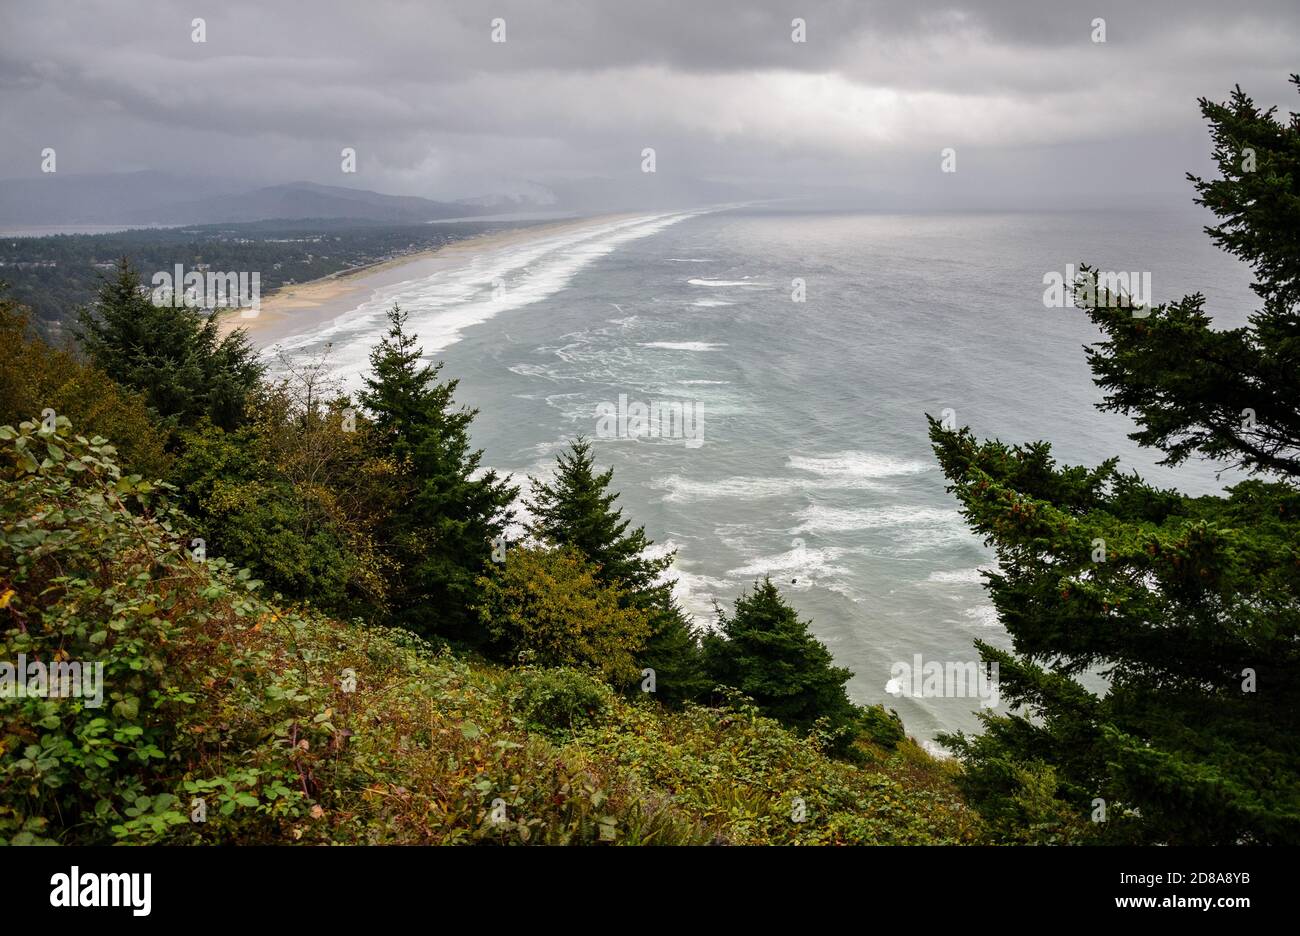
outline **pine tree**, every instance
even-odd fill
[[[1204,228],[1216,245],[1253,265],[1258,280],[1253,286],[1264,306],[1252,316],[1249,328],[1213,330],[1200,293],[1171,304],[1153,321],[1128,321],[1108,308],[1095,308],[1091,317],[1106,330],[1110,340],[1088,354],[1099,385],[1108,392],[1105,409],[1134,415],[1140,428],[1131,438],[1166,451],[1165,463],[1177,464],[1194,455],[1222,460],[1250,470],[1296,478],[1300,473],[1300,328],[1295,311],[1300,289],[1300,114],[1291,114],[1287,126],[1276,121],[1274,108],[1261,112],[1238,86],[1227,105],[1200,99],[1201,111],[1209,122],[1220,178],[1208,181],[1188,174],[1199,195],[1196,201],[1214,211],[1221,223]],[[1300,89],[1300,74],[1290,78]]]
[[[1242,467],[1257,476],[1226,489],[1222,496],[1194,498],[1148,485],[1110,460],[1095,468],[1057,466],[1046,443],[1016,446],[976,441],[967,430],[949,432],[931,419],[933,447],[971,525],[995,546],[1000,566],[987,583],[1015,652],[977,644],[984,658],[998,663],[1002,697],[1016,706],[1009,714],[985,714],[983,735],[944,738],[964,760],[967,793],[999,825],[1023,820],[1027,778],[1052,778],[1056,801],[1075,816],[1077,835],[1104,841],[1219,844],[1300,842],[1300,409],[1300,116],[1282,126],[1237,89],[1227,106],[1200,101],[1212,131],[1221,179],[1193,179],[1202,201],[1222,220],[1208,232],[1219,246],[1253,264],[1263,305],[1244,328],[1215,331],[1199,294],[1145,311],[1102,302],[1086,311],[1106,337],[1087,352],[1096,381],[1106,394],[1100,408],[1134,416],[1140,428],[1132,438],[1163,451],[1169,465],[1197,455]],[[1078,678],[1099,672],[1108,679],[1104,692],[1090,692]],[[1090,274],[1085,271],[1075,295],[1082,296]]]
[[[673,581],[664,577],[673,560],[673,554],[654,557],[648,554],[652,545],[642,526],[629,530],[630,522],[615,505],[619,493],[610,490],[613,468],[597,474],[590,442],[579,437],[566,452],[559,453],[554,479],[548,483],[532,478],[529,508],[533,518],[528,532],[544,542],[576,550],[598,568],[601,581],[616,587],[626,596],[625,600],[650,615],[651,634],[642,657],[643,668],[654,669],[656,697],[670,704],[701,697],[710,687],[703,671],[698,639],[692,624],[672,596]]]
[[[730,616],[719,607],[719,630],[704,637],[704,650],[708,673],[716,683],[736,688],[754,700],[761,712],[795,728],[810,729],[822,716],[838,727],[852,722],[857,714],[846,693],[845,684],[853,675],[848,669],[834,666],[831,652],[810,632],[808,623],[800,618],[767,577],[751,593],[739,596]]]
[[[518,491],[493,470],[481,470],[482,451],[470,448],[469,428],[478,410],[454,407],[455,379],[439,381],[442,364],[424,365],[416,337],[405,332],[406,315],[396,306],[388,313],[389,331],[371,353],[372,372],[358,398],[370,415],[385,453],[405,465],[411,482],[407,506],[390,517],[381,534],[404,569],[393,603],[397,622],[420,633],[478,647],[486,640],[471,608],[475,595],[475,580],[485,570],[495,540],[502,536],[513,515],[511,508]]]
[[[124,257],[119,263],[115,277],[104,279],[93,307],[79,311],[80,326],[78,337],[93,363],[121,385],[141,393],[150,407],[172,425],[193,426],[205,418],[223,428],[232,428],[244,420],[246,407],[258,388],[264,369],[243,331],[235,331],[221,339],[216,318],[184,306],[154,305],[130,263]]]
[[[630,520],[623,518],[621,509],[613,506],[620,494],[609,490],[613,475],[612,467],[597,475],[590,441],[578,437],[567,452],[559,453],[554,480],[548,483],[531,478],[531,500],[528,505],[533,518],[529,532],[540,539],[576,549],[601,568],[603,577],[628,589],[639,591],[650,590],[672,561],[671,555],[654,558],[645,555],[652,545],[641,526],[629,532]]]

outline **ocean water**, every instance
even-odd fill
[[[286,350],[306,352],[332,340],[338,371],[353,386],[393,300],[406,307],[427,351],[460,380],[459,399],[480,409],[473,436],[491,466],[522,476],[548,473],[555,454],[579,433],[595,439],[600,463],[613,466],[623,510],[663,548],[675,549],[679,597],[702,625],[715,621],[714,601],[727,606],[759,577],[770,575],[853,677],[849,691],[857,702],[886,702],[918,738],[976,726],[977,699],[900,697],[885,691],[895,663],[972,661],[974,638],[1010,646],[981,584],[992,553],[965,527],[929,449],[924,414],[947,411],[980,435],[1009,441],[1050,440],[1060,461],[1093,464],[1115,454],[1153,480],[1195,493],[1210,493],[1228,482],[1203,463],[1167,470],[1125,437],[1134,428],[1125,416],[1101,412],[1081,347],[1099,336],[1080,310],[1043,307],[1043,274],[1083,261],[1105,270],[1149,271],[1157,302],[1200,290],[1220,325],[1239,325],[1255,307],[1248,268],[1216,251],[1201,230],[1208,217],[1194,210],[1166,213],[898,215],[742,207],[633,217],[485,253],[462,268],[388,288],[326,329],[286,341]],[[620,402],[678,404],[700,417],[697,439],[609,436],[597,413]],[[804,282],[805,302],[791,300],[796,278]]]

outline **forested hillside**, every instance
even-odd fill
[[[467,222],[398,225],[351,220],[317,220],[198,225],[176,228],[137,229],[115,233],[0,238],[0,280],[10,283],[10,297],[29,307],[40,333],[57,342],[68,337],[78,308],[92,302],[104,277],[112,277],[117,264],[125,257],[138,272],[145,286],[156,271],[171,274],[178,263],[188,272],[202,268],[226,272],[258,272],[263,297],[281,285],[306,281],[402,256],[503,227],[501,223]]]

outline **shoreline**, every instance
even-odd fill
[[[225,310],[217,319],[219,333],[223,337],[237,330],[243,330],[255,347],[266,348],[287,337],[318,327],[355,308],[381,288],[427,276],[485,250],[494,250],[520,243],[637,216],[631,212],[531,224],[482,233],[418,252],[332,273],[309,281],[281,286],[262,299],[260,311],[254,317],[244,318],[241,310]]]

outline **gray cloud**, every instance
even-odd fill
[[[831,184],[868,193],[930,192],[1041,195],[1183,190],[1182,172],[1204,166],[1206,147],[1194,98],[1223,98],[1237,82],[1263,101],[1295,107],[1285,81],[1300,47],[1300,7],[1293,2],[1033,2],[786,2],[667,0],[653,3],[508,0],[485,3],[309,2],[6,2],[0,20],[0,107],[7,131],[0,143],[0,176],[35,176],[42,147],[57,147],[61,172],[106,172],[146,168],[268,181],[302,179],[435,197],[458,196],[588,175],[619,178],[637,172],[642,146],[655,146],[663,176],[720,178],[781,191]],[[939,148],[959,150],[957,177],[938,179]],[[339,173],[339,149],[356,147],[362,171],[348,178]],[[207,43],[190,42],[190,21],[205,16]],[[491,19],[505,18],[508,42],[490,42]],[[794,17],[807,22],[807,43],[789,41]],[[1089,40],[1095,16],[1106,19],[1106,44]]]

